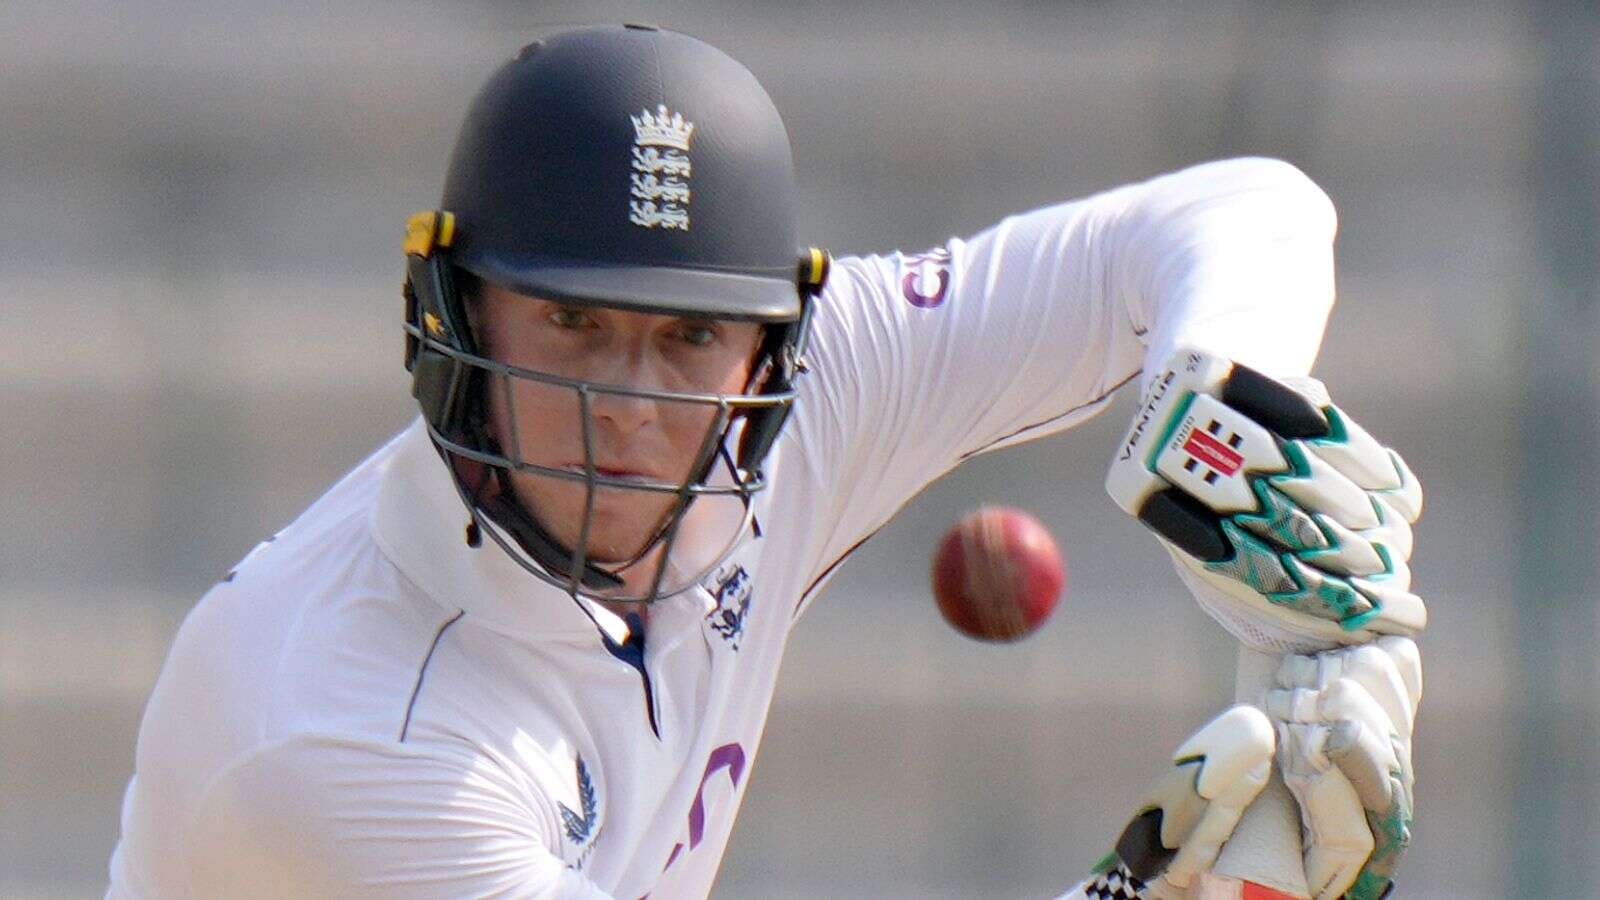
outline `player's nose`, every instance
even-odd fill
[[[652,365],[647,354],[631,353],[617,360],[611,378],[605,379],[621,391],[595,391],[590,397],[591,415],[599,422],[623,435],[631,435],[656,422],[660,414],[660,400],[645,394],[628,393],[628,389],[643,391],[663,390],[664,386],[658,366]]]
[[[598,422],[611,429],[624,435],[631,435],[640,431],[655,421],[657,417],[657,401],[646,397],[626,394],[607,393],[595,393],[591,400],[591,414]]]

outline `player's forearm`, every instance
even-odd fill
[[[1306,374],[1315,358],[1334,298],[1333,242],[1338,222],[1330,199],[1315,183],[1293,166],[1275,159],[1245,158],[1203,164],[1145,182],[1117,218],[1115,239],[1106,243],[1106,267],[1112,286],[1122,294],[1133,330],[1143,335],[1148,363],[1160,364],[1179,346],[1195,347],[1234,359],[1273,376]]]

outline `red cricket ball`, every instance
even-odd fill
[[[1065,582],[1065,568],[1059,549],[1047,528],[1029,513],[1012,507],[985,506],[962,517],[943,537],[932,562],[932,587],[940,612],[953,627],[972,638],[991,641],[1015,641],[1033,632],[1048,618],[1057,603]]]

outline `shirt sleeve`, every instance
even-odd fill
[[[1231,357],[1273,375],[1306,374],[1314,360],[1333,298],[1334,208],[1325,194],[1299,170],[1281,161],[1248,157],[1205,164],[1091,197],[1010,217],[969,239],[954,239],[927,252],[839,259],[816,311],[795,421],[802,466],[827,503],[812,505],[817,570],[826,570],[931,481],[972,455],[1065,429],[1105,408],[1113,391],[1159,365],[1179,346],[1190,346]]]
[[[604,898],[608,895],[552,853],[547,839],[553,833],[544,802],[471,754],[331,737],[300,736],[260,749],[224,770],[208,788],[183,841],[194,897],[267,898],[451,898],[474,897],[537,898]]]

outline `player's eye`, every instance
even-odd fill
[[[712,324],[701,322],[687,321],[681,324],[679,331],[680,337],[686,342],[695,346],[708,346],[716,341],[718,334],[717,329]]]
[[[559,307],[550,314],[549,321],[559,328],[573,330],[593,327],[595,323],[591,316],[582,310],[571,307]]]

